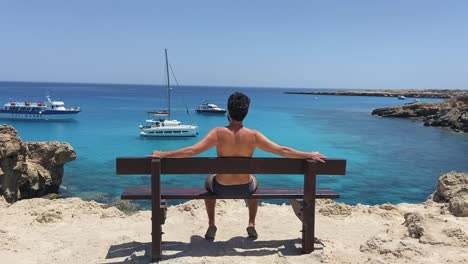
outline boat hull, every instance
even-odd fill
[[[194,137],[198,135],[198,127],[196,126],[179,126],[177,127],[141,127],[140,130],[140,136],[147,137]]]
[[[226,110],[204,110],[196,109],[197,114],[198,113],[202,113],[217,114],[225,114],[226,112]]]
[[[66,120],[73,119],[80,112],[79,110],[59,111],[51,111],[45,110],[47,111],[30,111],[32,112],[24,111],[17,111],[13,112],[9,111],[0,111],[0,119],[4,119],[27,120]]]

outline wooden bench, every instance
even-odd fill
[[[161,260],[162,229],[166,216],[166,200],[171,199],[243,199],[246,197],[223,197],[208,192],[203,188],[188,188],[184,187],[168,188],[161,188],[161,174],[219,174],[223,173],[266,174],[299,174],[304,175],[304,188],[263,188],[260,181],[260,188],[247,199],[304,199],[302,234],[302,249],[305,254],[314,251],[315,199],[332,198],[339,198],[339,194],[329,189],[316,189],[316,175],[322,174],[331,175],[344,175],[346,171],[346,159],[327,159],[325,164],[310,160],[302,159],[274,158],[172,158],[157,159],[146,157],[142,158],[122,157],[116,159],[116,168],[117,174],[146,174],[151,175],[151,187],[132,187],[126,188],[121,196],[121,199],[139,200],[152,200],[152,260]],[[201,187],[205,182],[200,182]]]

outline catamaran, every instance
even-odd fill
[[[176,120],[171,120],[171,92],[169,72],[169,66],[167,53],[167,49],[165,49],[167,84],[168,104],[167,109],[161,110],[154,110],[146,111],[150,118],[146,120],[146,125],[140,125],[140,135],[147,137],[193,137],[198,135],[198,126],[194,125],[183,125],[180,121]]]

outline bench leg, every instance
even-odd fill
[[[315,233],[315,211],[316,189],[316,171],[314,166],[315,162],[308,160],[306,163],[306,170],[304,176],[304,191],[303,224],[303,228],[302,245],[303,253],[309,254],[314,251]]]
[[[308,254],[314,251],[315,233],[315,201],[311,202],[312,201],[304,201],[303,214],[303,220],[302,249],[303,253]]]
[[[152,254],[152,259],[153,261],[157,261],[161,260],[162,252],[162,219],[161,214],[164,214],[164,209],[160,209],[162,210],[154,210],[153,212],[157,211],[155,212],[157,213],[153,213],[152,218],[152,242],[151,246]]]

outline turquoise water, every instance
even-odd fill
[[[242,91],[252,98],[251,109],[245,121],[246,126],[262,131],[269,138],[281,144],[304,150],[317,150],[331,157],[348,159],[348,171],[346,177],[319,176],[319,186],[335,189],[342,195],[340,201],[352,204],[360,203],[369,204],[408,202],[412,203],[424,201],[427,196],[434,191],[439,174],[453,170],[468,171],[468,135],[456,133],[440,128],[424,127],[422,123],[406,119],[381,118],[369,115],[373,109],[403,103],[395,98],[347,96],[317,96],[284,94],[285,91],[297,91],[297,89],[184,86],[173,90],[173,117],[187,123],[196,123],[200,129],[200,135],[195,138],[164,139],[160,138],[140,138],[138,126],[147,118],[144,110],[164,107],[165,101],[165,89],[161,86],[76,84],[38,83],[16,83],[0,82],[0,99],[2,103],[11,100],[40,101],[48,94],[53,98],[63,100],[67,106],[80,106],[83,111],[71,122],[20,121],[0,120],[15,127],[23,141],[67,141],[73,146],[78,156],[76,160],[65,165],[64,187],[63,194],[67,196],[77,196],[90,199],[97,196],[110,198],[118,196],[124,187],[131,185],[144,185],[148,183],[148,176],[116,176],[115,171],[115,158],[121,156],[146,156],[154,149],[169,150],[193,144],[213,127],[227,125],[226,116],[202,115],[193,111],[199,103],[206,99],[225,106],[228,95],[235,91]],[[302,186],[302,176],[270,176],[258,175],[262,186]],[[162,183],[167,186],[202,186],[204,175],[186,176],[165,176]],[[254,156],[274,156],[258,150]],[[215,156],[214,149],[199,156]],[[186,106],[192,110],[189,116],[186,112]],[[428,98],[421,101],[436,101]]]

